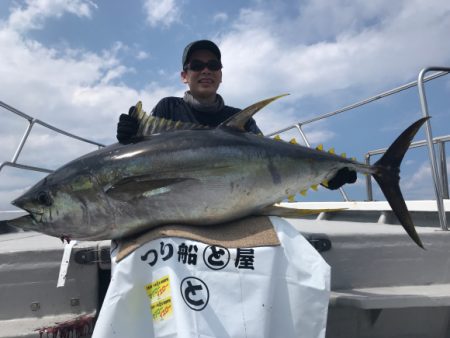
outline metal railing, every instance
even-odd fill
[[[385,92],[376,95],[334,111],[323,114],[311,119],[301,122],[295,124],[267,135],[266,136],[273,136],[294,129],[298,131],[306,146],[311,147],[302,126],[325,119],[348,111],[362,106],[388,96],[393,95],[410,88],[417,86],[419,91],[422,112],[425,117],[429,116],[427,103],[424,86],[425,82],[427,82],[448,74],[450,71],[450,67],[429,67],[422,70],[419,74],[417,81],[413,81]],[[411,147],[423,146],[427,145],[429,150],[429,157],[431,166],[441,229],[447,230],[446,218],[443,201],[444,198],[448,198],[448,180],[446,172],[445,142],[449,141],[448,137],[444,137],[433,139],[431,129],[431,124],[429,120],[426,123],[427,140],[413,143]],[[366,187],[369,200],[372,200],[371,178],[368,176]],[[439,166],[436,163],[436,156],[433,144],[438,144],[440,157]],[[339,188],[340,192],[345,201],[349,201],[348,197],[343,188]],[[367,154],[379,154],[387,149],[368,152]],[[433,70],[435,73],[426,77],[425,74]],[[370,159],[366,158],[366,162]]]
[[[432,135],[431,124],[429,120],[426,123],[426,128],[427,142],[429,153],[430,165],[431,165],[437,205],[439,213],[440,224],[442,230],[448,230],[447,225],[444,205],[443,202],[443,192],[440,185],[442,175],[439,172],[436,163],[436,156],[433,144],[433,139]],[[418,86],[422,112],[425,118],[429,116],[428,110],[428,106],[425,93],[424,79],[427,72],[434,71],[441,71],[450,72],[450,68],[446,67],[428,67],[421,71],[418,77]]]
[[[105,146],[103,144],[90,140],[86,139],[70,133],[46,123],[38,119],[36,119],[5,103],[0,100],[0,106],[10,112],[28,121],[28,125],[20,141],[11,160],[0,163],[0,173],[3,168],[7,166],[25,170],[47,173],[54,172],[52,170],[45,168],[28,165],[22,163],[18,163],[19,157],[26,143],[34,125],[40,125],[46,128],[66,136],[89,144],[96,145],[100,148]]]
[[[444,205],[443,200],[449,198],[448,183],[447,168],[445,150],[445,143],[450,141],[450,136],[448,136],[433,138],[430,120],[426,120],[426,131],[427,141],[413,142],[410,147],[428,146],[429,157],[438,212],[441,230],[448,230]],[[438,71],[446,74],[450,71],[450,67],[429,67],[422,70],[419,74],[417,82],[422,113],[424,117],[429,117],[428,106],[424,85],[426,73],[432,71]],[[373,200],[371,180],[371,177],[367,176],[366,178],[367,194],[369,200]],[[381,150],[373,151],[366,153],[366,163],[370,165],[370,156],[376,154],[383,154],[388,149],[383,149]],[[434,144],[437,144],[439,153],[439,164],[438,166],[436,156]]]
[[[447,200],[449,197],[448,181],[446,160],[445,143],[450,141],[450,135],[446,136],[433,138],[433,144],[437,145],[438,149],[439,157],[438,161],[439,165],[440,177],[440,182],[442,190],[442,197]],[[368,165],[372,164],[370,160],[373,155],[380,155],[384,154],[387,150],[387,148],[383,148],[379,149],[370,151],[365,154],[365,163]],[[372,177],[368,174],[366,177],[366,183],[367,199],[372,202],[373,200]],[[410,148],[416,148],[421,147],[428,146],[427,140],[411,142]]]

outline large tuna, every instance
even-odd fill
[[[278,97],[262,101],[245,109],[213,130],[150,117],[137,108],[134,115],[141,121],[139,135],[135,142],[127,145],[115,144],[83,156],[65,165],[39,182],[27,192],[12,203],[30,213],[10,223],[54,236],[87,240],[97,240],[123,237],[165,224],[213,225],[251,215],[266,214],[272,205],[292,195],[333,178],[338,170],[345,167],[363,173],[372,175],[376,179],[400,222],[413,240],[422,247],[399,187],[399,166],[415,134],[426,119],[420,119],[404,131],[380,160],[371,166],[325,152],[244,132],[243,128],[249,117]]]

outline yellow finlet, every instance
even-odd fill
[[[328,187],[329,185],[329,181],[327,180],[323,180],[321,183],[323,186]]]
[[[277,141],[281,141],[281,139],[280,135],[275,135],[273,139]]]
[[[341,155],[340,156],[344,158],[346,158],[346,156],[347,158],[346,153],[341,153]]]
[[[312,190],[317,191],[318,191],[318,185],[316,184],[317,185],[312,185],[311,188]]]
[[[291,144],[298,144],[295,138],[293,138],[288,142]]]
[[[300,194],[304,196],[308,195],[307,194],[307,190],[302,190],[301,192],[300,190]]]
[[[319,144],[315,149],[321,151],[323,151],[323,144]]]
[[[350,158],[351,160],[356,162],[357,161],[355,157],[352,157]]]
[[[295,195],[289,195],[288,197],[288,201],[291,202],[295,202]]]
[[[330,148],[328,151],[328,153],[333,154],[335,154],[335,149],[334,148]]]

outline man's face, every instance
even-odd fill
[[[182,81],[188,85],[191,93],[196,98],[214,100],[217,91],[222,80],[222,72],[220,69],[215,71],[211,70],[206,66],[203,70],[197,71],[191,70],[189,69],[181,72]],[[188,64],[194,60],[197,60],[206,63],[211,60],[217,60],[216,56],[211,52],[207,50],[198,50],[193,52],[189,60]]]

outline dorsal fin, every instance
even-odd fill
[[[210,127],[194,123],[184,122],[171,120],[159,117],[151,116],[146,113],[142,108],[142,104],[140,100],[135,106],[135,109],[132,111],[131,116],[136,118],[139,122],[139,128],[136,137],[144,136],[148,136],[159,133],[177,130],[202,129],[210,129]]]
[[[219,125],[220,128],[224,126],[234,128],[242,131],[246,131],[244,127],[248,120],[256,113],[267,105],[276,100],[282,97],[289,95],[290,94],[284,94],[263,100],[251,105],[237,113]]]

